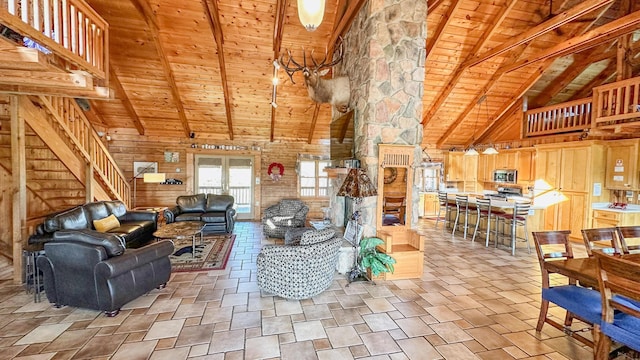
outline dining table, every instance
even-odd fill
[[[577,280],[582,286],[598,288],[597,261],[595,257],[589,257],[585,258],[576,258],[557,260],[550,260],[545,262],[544,265],[545,269],[550,273],[555,273],[567,276],[569,278]],[[640,263],[640,253],[633,253],[635,254],[613,255],[623,259],[638,263]]]

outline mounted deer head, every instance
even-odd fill
[[[303,64],[301,65],[292,58],[290,50],[287,50],[288,59],[286,63],[283,61],[284,54],[280,56],[279,62],[294,84],[293,75],[300,70],[304,76],[304,80],[310,97],[313,101],[320,103],[330,103],[336,107],[338,111],[345,113],[348,109],[350,97],[350,88],[349,79],[346,75],[327,79],[321,77],[327,74],[331,67],[339,63],[343,57],[343,45],[341,41],[338,54],[332,62],[326,63],[328,54],[326,52],[323,60],[318,64],[313,57],[313,50],[311,53],[311,59],[314,66],[307,66],[305,52],[303,48]]]

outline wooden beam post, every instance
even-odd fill
[[[25,124],[24,119],[20,117],[20,98],[14,95],[10,97],[11,127],[11,135],[12,193],[12,243],[13,257],[14,283],[19,284],[22,282],[22,271],[23,265],[22,256],[23,242],[26,237],[26,203],[27,199],[26,192],[26,160],[25,137]]]

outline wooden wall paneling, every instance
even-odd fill
[[[13,196],[12,203],[12,256],[14,268],[14,272],[13,277],[14,283],[19,284],[22,280],[22,246],[23,242],[26,238],[26,209],[27,205],[26,186],[27,181],[26,176],[26,160],[25,137],[25,122],[20,113],[20,101],[18,96],[11,96],[11,138],[12,160],[12,192]]]
[[[12,193],[13,187],[12,176],[10,172],[1,167],[0,168],[0,218],[5,219],[13,219],[12,215],[13,201]],[[0,233],[0,255],[10,259],[13,256],[12,251],[12,226],[3,227]]]

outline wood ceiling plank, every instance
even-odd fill
[[[423,117],[422,121],[423,127],[427,125],[432,117],[438,110],[442,104],[451,93],[451,92],[466,69],[463,64],[475,56],[482,49],[497,30],[502,23],[505,17],[514,6],[518,0],[510,0],[509,3],[502,7],[498,15],[493,19],[496,19],[490,27],[485,30],[479,41],[470,52],[466,59],[457,65],[448,81],[446,81],[446,86],[440,93],[429,109]]]
[[[437,27],[432,37],[428,37],[426,47],[426,61],[429,61],[432,51],[436,43],[442,38],[444,33],[444,29],[449,25],[453,18],[453,13],[457,10],[459,5],[460,5],[461,1],[457,0],[453,0],[446,14],[444,15],[444,19],[439,22]]]
[[[160,36],[155,15],[148,4],[146,0],[131,0],[137,10],[142,12],[141,14],[149,26],[150,33],[153,40],[167,80],[169,82],[169,86],[180,120],[182,124],[185,136],[188,138],[191,132],[182,103],[180,94],[174,76],[173,71],[165,53],[163,45],[159,37]]]
[[[580,3],[571,9],[555,16],[552,18],[536,26],[504,43],[496,48],[478,56],[468,62],[465,66],[471,67],[503,53],[516,46],[523,44],[576,19],[590,12],[613,2],[613,0],[587,0]]]
[[[231,113],[231,94],[229,90],[224,50],[224,38],[220,24],[220,17],[217,5],[211,0],[205,0],[203,3],[207,19],[209,23],[215,39],[217,47],[217,51],[219,63],[222,86],[224,97],[228,134],[230,140],[234,139],[233,123]]]
[[[115,70],[112,67],[110,70],[110,83],[114,86],[116,95],[121,101],[124,106],[126,110],[128,115],[133,122],[134,126],[140,135],[145,135],[145,129],[138,116],[130,100],[127,95],[127,93],[120,82],[120,81],[116,74]]]
[[[593,88],[600,85],[606,83],[608,79],[615,77],[616,61],[610,61],[606,68],[605,68],[596,76],[580,90],[575,93],[568,101],[580,99],[592,96]]]
[[[594,29],[587,32],[582,35],[569,39],[553,47],[541,52],[530,58],[515,63],[505,67],[502,71],[510,72],[540,61],[586,50],[599,45],[613,40],[620,36],[634,31],[640,28],[640,10],[630,14]]]

